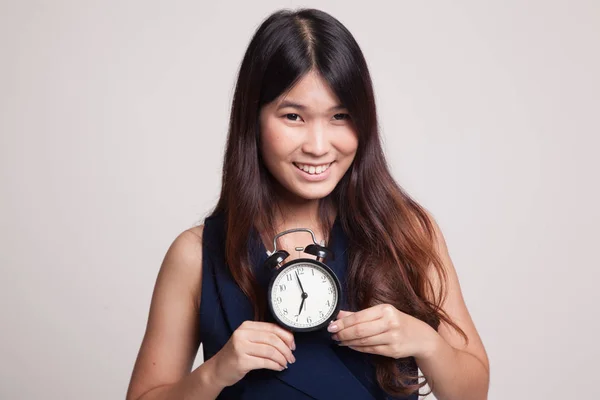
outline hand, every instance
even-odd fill
[[[292,352],[295,348],[294,338],[292,333],[273,323],[265,322],[245,321],[235,330],[229,340],[213,358],[215,367],[214,375],[220,382],[221,386],[231,386],[243,378],[249,371],[262,368],[281,371],[287,368],[287,364],[296,362]]]
[[[356,312],[340,311],[336,320],[329,325],[328,331],[335,333],[331,338],[340,341],[339,345],[347,346],[357,351],[387,356],[397,359],[411,356],[418,357],[427,357],[433,352],[438,336],[436,331],[424,322],[400,311],[390,304],[381,304]]]

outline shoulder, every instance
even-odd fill
[[[184,234],[191,234],[195,236],[201,245],[204,231],[204,224],[202,224],[188,229],[186,231],[182,232],[182,236]]]
[[[441,308],[451,321],[464,332],[467,340],[465,342],[458,331],[445,322],[441,322],[438,332],[454,348],[466,351],[478,358],[489,372],[489,361],[484,346],[467,307],[462,291],[457,272],[451,257],[443,233],[431,213],[425,212],[433,230],[434,247],[439,257],[441,265],[439,270],[431,266],[428,272],[432,284],[436,291],[443,287],[445,289],[440,301]]]
[[[423,208],[424,214],[427,221],[426,223],[427,227],[425,228],[430,236],[432,249],[438,257],[441,264],[438,269],[432,264],[428,264],[427,274],[436,291],[449,280],[456,279],[456,271],[450,255],[444,235],[438,223],[433,215],[430,211]]]
[[[188,291],[196,306],[199,307],[202,273],[202,248],[204,225],[200,225],[188,229],[178,234],[169,247],[164,258],[160,273],[167,280],[174,282],[178,282],[181,289]]]
[[[127,393],[127,399],[136,399],[153,388],[178,381],[184,377],[184,371],[192,365],[199,345],[199,328],[197,318],[200,301],[202,266],[202,225],[182,232],[174,239],[167,251],[159,271],[152,297],[146,330],[136,361]]]
[[[430,225],[432,231],[432,235],[433,243],[434,247],[440,256],[444,257],[448,252],[446,241],[441,229],[438,223],[432,214],[429,210],[423,209],[426,217]]]
[[[176,264],[181,266],[181,268],[190,268],[194,269],[199,267],[201,263],[203,234],[204,230],[204,225],[199,225],[181,232],[173,241],[168,250],[166,257],[169,257],[175,261],[179,261]]]

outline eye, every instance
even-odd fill
[[[285,114],[285,116],[288,120],[293,121],[297,121],[299,120],[295,118],[299,118],[301,117],[297,114],[293,113],[287,113],[289,114]]]
[[[343,113],[339,113],[334,115],[334,119],[338,120],[339,121],[346,120],[350,119],[350,118],[349,114]]]

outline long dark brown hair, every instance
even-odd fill
[[[348,110],[358,135],[358,148],[352,164],[331,194],[319,200],[319,213],[322,232],[330,232],[333,222],[333,214],[337,212],[343,229],[349,238],[348,263],[348,300],[355,311],[385,302],[425,322],[437,330],[440,320],[446,322],[466,337],[464,333],[441,309],[445,293],[446,276],[436,249],[434,227],[425,210],[407,195],[390,174],[380,141],[372,81],[363,54],[351,33],[336,19],[325,12],[313,9],[279,10],[264,20],[253,36],[242,61],[233,99],[223,168],[222,187],[219,200],[211,215],[224,213],[226,220],[226,261],[234,279],[253,304],[256,320],[264,320],[266,309],[266,294],[260,288],[250,266],[250,253],[238,250],[247,248],[252,227],[272,238],[276,234],[274,224],[277,203],[274,196],[277,183],[261,159],[259,113],[262,106],[271,102],[290,89],[296,82],[310,71],[317,71]],[[405,366],[414,365],[414,357],[398,360],[387,357],[373,356],[378,383],[389,394],[394,396],[411,394],[427,383],[423,378],[420,383],[413,370]],[[442,284],[436,291],[426,272],[432,267]]]

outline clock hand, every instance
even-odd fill
[[[303,304],[304,306],[305,298],[303,295],[299,311],[297,315],[299,316],[302,310]]]
[[[297,316],[299,316],[302,310],[303,306],[304,306],[305,310],[306,308],[305,300],[308,296],[309,295],[305,292],[303,292],[302,295],[302,300],[300,306],[299,312],[298,312]]]
[[[304,290],[299,277],[297,270],[296,273],[297,281],[302,291],[302,295],[301,293],[302,299],[299,311],[297,315],[299,316],[300,315],[305,302],[305,300],[308,296],[308,295]]]
[[[299,272],[295,271],[297,279],[297,280],[302,291],[302,294],[306,293],[305,292],[302,286],[301,282],[299,278],[298,273]]]

